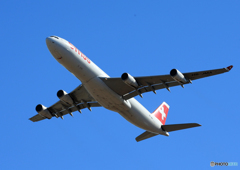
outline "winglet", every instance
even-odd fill
[[[229,71],[233,68],[233,65],[231,65],[225,68],[228,72]]]

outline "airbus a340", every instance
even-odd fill
[[[169,136],[169,132],[189,128],[200,126],[202,126],[196,123],[178,124],[165,125],[165,123],[169,109],[169,105],[163,102],[152,114],[133,97],[138,95],[142,97],[143,93],[152,91],[156,94],[156,90],[163,89],[170,91],[170,87],[181,85],[183,88],[185,84],[193,83],[191,82],[194,80],[230,71],[233,66],[226,67],[226,68],[195,72],[183,73],[176,69],[172,69],[169,75],[165,75],[141,77],[133,77],[128,73],[124,73],[118,78],[111,78],[80,51],[76,47],[66,40],[56,36],[51,36],[46,39],[46,43],[49,50],[55,59],[79,79],[83,83],[70,93],[68,93],[63,90],[58,90],[57,95],[60,100],[51,106],[50,107],[46,107],[41,104],[36,106],[36,111],[39,113],[29,119],[34,122],[46,119],[50,119],[53,117],[59,117],[63,118],[64,115],[69,114],[72,116],[72,112],[77,111],[81,113],[81,109],[88,108],[91,112],[91,108],[100,106],[118,113],[131,123],[142,129],[147,130],[137,137],[135,141],[140,141],[160,134],[165,136]]]

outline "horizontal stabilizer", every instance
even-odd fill
[[[29,120],[33,121],[31,122],[36,122],[41,120],[46,119],[46,118],[38,114],[36,114],[36,115],[30,118]]]
[[[146,131],[137,137],[136,138],[137,143],[138,142],[145,139],[158,135],[158,134],[153,133],[148,131]]]
[[[163,125],[161,126],[164,131],[169,132],[179,130],[190,128],[195,127],[202,126],[200,124],[194,123],[187,123],[185,124],[177,124],[167,125]]]

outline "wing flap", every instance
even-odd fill
[[[159,84],[161,83],[162,85],[162,82],[169,82],[176,81],[169,75],[159,75],[155,76],[151,76],[139,77],[135,77],[135,78],[140,85],[144,86],[148,86],[148,84],[154,85],[155,84]]]
[[[131,92],[124,95],[123,96],[124,99],[127,100],[140,94],[135,90]],[[143,93],[144,93],[152,91],[152,89],[150,87],[146,86],[144,87],[143,87],[137,90],[142,94]],[[161,84],[155,84],[157,85],[152,85],[152,87],[156,90],[162,89],[166,88],[165,85]],[[178,86],[179,84],[179,83],[175,81],[175,82],[164,83],[168,86],[166,87],[169,87]]]
[[[57,110],[56,108],[52,107],[48,108],[53,114],[57,114],[58,117],[61,116],[68,114],[70,113],[68,112],[74,112],[79,110],[77,109],[84,109],[90,107],[98,107],[102,106],[98,103],[97,102],[93,103],[87,103],[88,106],[87,107],[85,103],[81,103],[76,106],[78,107],[72,106],[66,108],[68,109],[63,109],[61,106],[61,109]]]

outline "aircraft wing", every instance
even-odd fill
[[[202,71],[195,72],[183,73],[184,77],[190,81],[186,83],[181,82],[177,81],[170,75],[147,76],[145,77],[134,77],[139,86],[138,88],[135,88],[131,86],[126,84],[121,78],[101,78],[104,83],[110,88],[118,94],[120,95],[126,100],[136,96],[146,92],[153,91],[166,88],[166,89],[170,91],[170,87],[187,84],[194,80],[198,79],[215,75],[227,72],[231,70],[233,66],[229,66],[229,67],[218,69]]]
[[[51,115],[58,117],[63,117],[61,116],[68,114],[72,114],[70,113],[78,110],[81,111],[81,109],[87,108],[91,111],[91,107],[97,107],[101,106],[88,92],[83,85],[80,85],[74,90],[70,93],[68,94],[73,100],[75,104],[73,105],[68,105],[68,104],[63,102],[60,100],[51,106],[46,109],[51,113]],[[45,119],[47,119],[39,114],[38,114],[34,116],[29,119],[34,122],[42,120]]]

